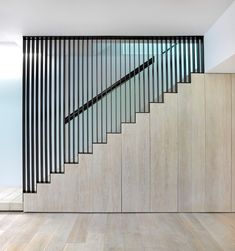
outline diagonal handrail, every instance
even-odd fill
[[[70,114],[65,118],[65,124],[69,122],[79,115],[79,114],[84,112],[85,111],[90,107],[96,103],[113,90],[117,87],[131,79],[141,72],[146,68],[147,68],[155,62],[155,57],[153,57],[136,68],[132,71],[127,74],[119,80],[103,91],[96,96],[91,99],[83,105],[76,110]],[[175,47],[177,43],[174,44],[161,53],[164,54],[166,53],[174,47]]]
[[[154,57],[153,57],[136,68],[132,71],[127,74],[119,80],[117,81],[109,87],[88,101],[86,103],[70,114],[65,118],[65,124],[69,122],[81,113],[83,112],[96,103],[109,93],[111,92],[117,87],[121,85],[129,80],[142,71],[146,68],[153,64],[155,59]]]

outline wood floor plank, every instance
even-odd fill
[[[26,251],[31,250],[35,251],[40,250],[51,251],[74,250],[91,251],[95,250],[102,251],[150,250],[165,251],[235,251],[235,213],[216,213],[180,213],[115,214],[46,214],[24,214],[5,214],[1,221],[6,227],[0,225],[0,250],[19,250]]]

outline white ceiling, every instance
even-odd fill
[[[114,0],[22,0],[0,0],[0,41],[14,41],[22,35],[185,35],[204,34],[217,19],[234,0]]]

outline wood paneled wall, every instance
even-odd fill
[[[235,75],[229,74],[192,74],[192,84],[179,84],[178,94],[165,94],[164,103],[160,104],[150,104],[150,113],[138,114],[136,124],[122,124],[122,135],[108,135],[108,145],[95,145],[93,155],[83,155],[79,165],[68,165],[65,169],[65,174],[53,175],[51,184],[39,184],[37,194],[25,194],[24,199],[25,211],[96,212],[228,212],[235,211]]]

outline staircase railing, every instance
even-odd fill
[[[36,183],[50,183],[50,173],[64,173],[64,163],[79,163],[79,153],[92,153],[93,144],[107,142],[107,133],[121,133],[121,123],[135,123],[136,112],[149,112],[149,103],[154,102],[164,102],[164,92],[177,92],[177,82],[190,83],[191,72],[204,73],[204,62],[203,37],[198,36],[176,37],[35,37],[29,36],[23,38],[23,182],[24,192],[36,192]]]

